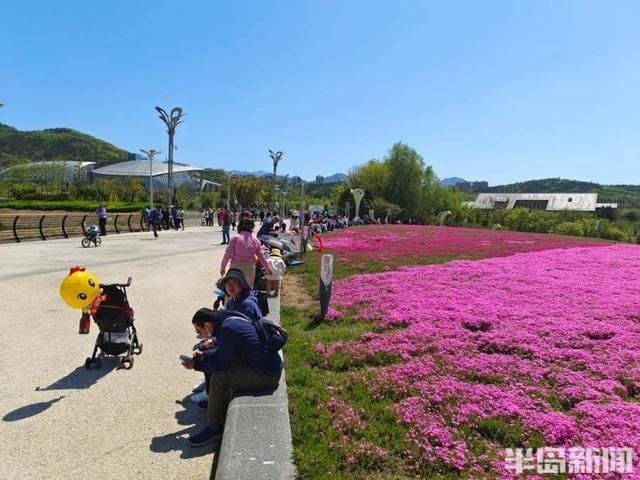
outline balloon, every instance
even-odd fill
[[[65,302],[72,308],[81,309],[88,307],[101,292],[98,279],[92,274],[88,272],[84,268],[75,266],[71,268],[68,276],[60,283],[60,295]]]

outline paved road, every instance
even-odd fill
[[[212,448],[192,449],[186,445],[186,436],[204,424],[207,413],[198,411],[187,398],[192,386],[200,379],[199,374],[185,370],[179,365],[178,354],[189,351],[195,339],[190,320],[196,309],[212,304],[212,291],[223,251],[219,229],[197,227],[181,232],[160,232],[160,240],[153,240],[150,233],[108,235],[100,248],[82,249],[78,238],[0,246],[0,417],[0,479],[66,479],[87,478],[208,479],[212,462]],[[94,324],[90,335],[77,335],[79,311],[69,309],[58,296],[59,283],[73,265],[84,265],[104,283],[125,281],[128,276],[134,277],[129,293],[144,351],[131,370],[116,370],[115,358],[106,358],[100,371],[86,371],[82,364],[92,350],[98,328]]]

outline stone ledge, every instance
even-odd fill
[[[296,479],[296,472],[292,457],[292,445],[285,375],[284,371],[278,387],[275,391],[241,392],[231,400],[228,408],[222,441],[212,473],[212,478],[219,480],[257,480]],[[279,297],[269,299],[270,314],[268,318],[279,323]]]

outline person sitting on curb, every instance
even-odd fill
[[[218,284],[220,288],[225,291],[229,298],[225,304],[226,310],[240,313],[252,320],[259,320],[262,316],[257,299],[250,288],[241,270],[231,268]],[[207,410],[208,406],[209,374],[205,372],[204,385],[200,384],[196,388],[198,391],[201,387],[202,390],[193,394],[190,399],[202,410]],[[196,324],[194,319],[194,327],[200,339],[200,333],[205,332],[209,337],[213,337],[208,324]],[[199,347],[200,350],[208,349],[210,344],[206,340],[202,344],[205,348]]]
[[[193,349],[203,351],[215,347],[215,339],[213,336],[213,332],[214,326],[210,318],[202,317],[193,317],[192,322],[197,337],[200,341],[198,344],[194,345]],[[190,397],[193,402],[197,404],[199,408],[206,411],[207,409],[208,394],[210,383],[210,373],[206,372],[204,374],[204,380],[193,390],[197,391]]]
[[[225,306],[227,310],[239,312],[254,320],[262,319],[262,314],[256,297],[253,293],[251,288],[243,272],[240,269],[230,268],[220,282],[223,286],[224,290],[229,297]]]
[[[282,258],[281,250],[275,248],[271,250],[271,254],[267,260],[271,269],[271,273],[266,275],[266,290],[268,294],[272,294],[277,297],[279,293],[286,269],[286,265]]]
[[[208,409],[208,426],[198,433],[189,437],[189,445],[196,447],[216,441],[223,434],[223,424],[232,391],[236,390],[260,390],[277,388],[282,373],[283,363],[279,354],[266,347],[264,339],[259,336],[255,326],[247,319],[236,317],[236,313],[225,310],[214,311],[204,307],[195,313],[193,323],[210,321],[213,326],[213,333],[216,337],[216,347],[202,351],[196,349],[193,353],[193,360],[183,361],[184,368],[211,373]]]

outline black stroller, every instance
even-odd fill
[[[92,364],[96,364],[96,368],[101,368],[102,358],[107,355],[116,356],[124,355],[120,359],[121,366],[128,369],[132,368],[134,361],[133,354],[138,355],[142,353],[143,345],[139,341],[134,322],[134,313],[127,300],[126,287],[131,285],[131,276],[126,284],[101,284],[103,300],[92,315],[100,331],[97,337],[92,356],[85,361],[85,368],[90,369]]]

